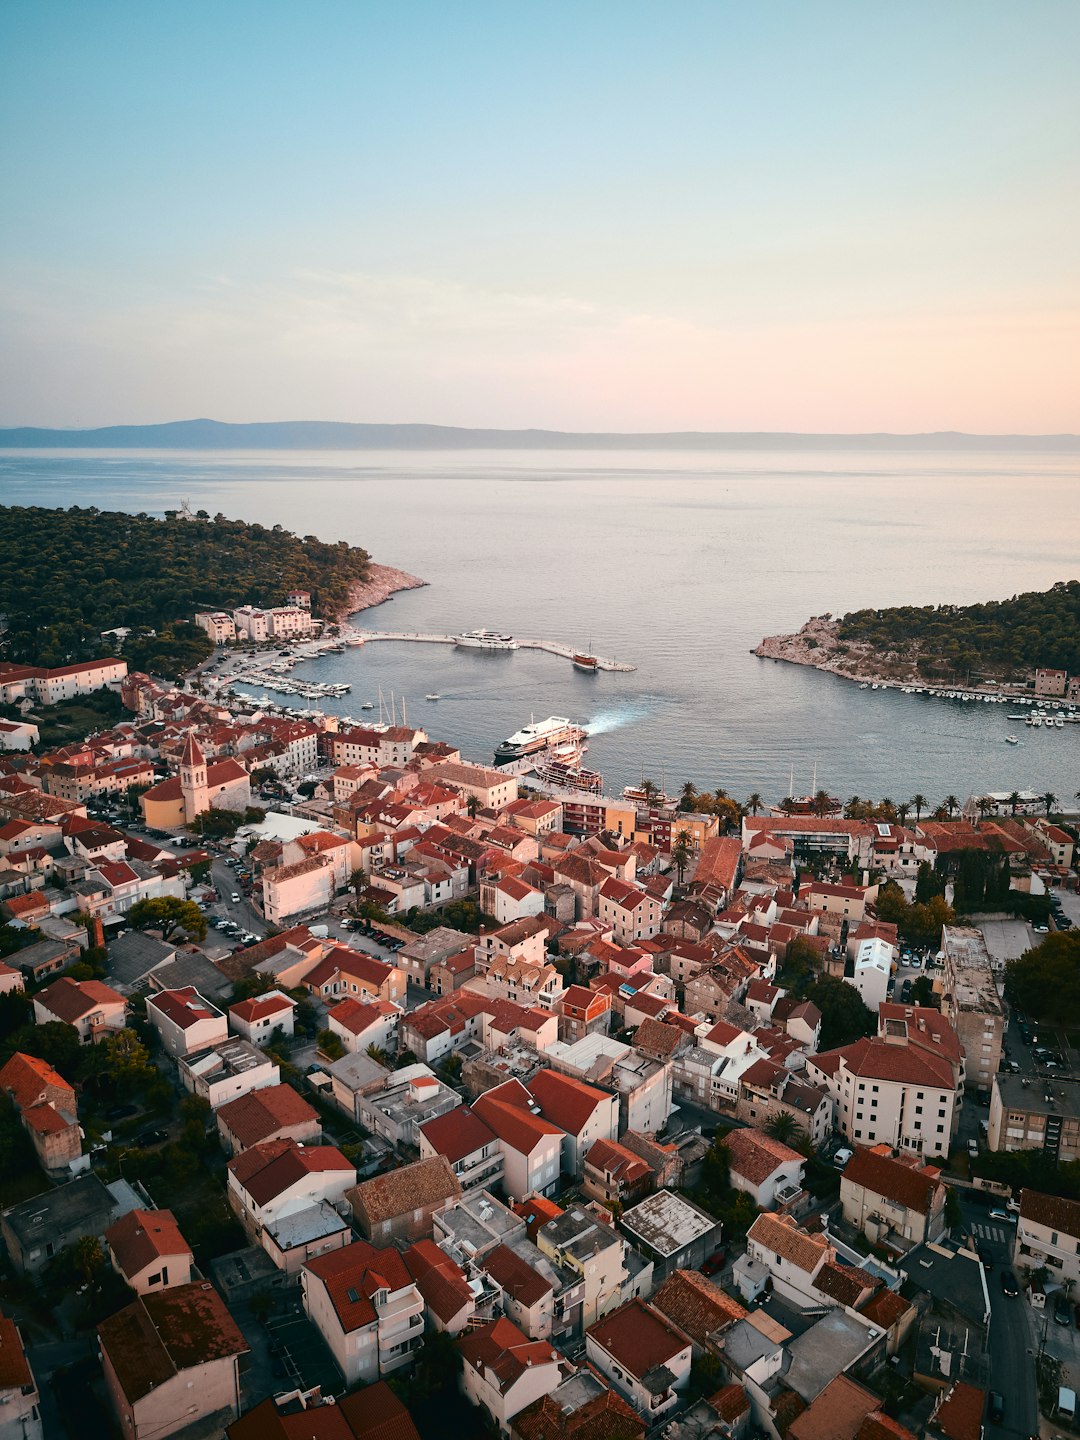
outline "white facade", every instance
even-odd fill
[[[865,1006],[876,1014],[880,1004],[887,1000],[894,953],[893,947],[879,938],[860,940],[855,958],[853,976],[844,978],[859,992]]]
[[[324,1338],[349,1387],[370,1383],[410,1362],[413,1351],[424,1331],[424,1301],[414,1282],[396,1290],[377,1290],[372,1302],[376,1313],[376,1320],[346,1331],[322,1279],[306,1268],[300,1273],[305,1312]]]
[[[185,1088],[207,1100],[212,1109],[251,1091],[280,1083],[279,1066],[247,1042],[239,1039],[230,1039],[199,1055],[181,1059],[179,1066],[180,1078]]]

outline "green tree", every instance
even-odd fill
[[[681,796],[678,808],[685,813],[693,812],[698,798],[698,791],[693,781],[685,781],[681,788]]]
[[[193,940],[200,941],[205,938],[207,931],[207,921],[204,914],[194,902],[168,896],[163,896],[137,902],[127,913],[127,919],[132,926],[139,929],[160,929],[163,939],[168,939],[177,929],[183,929]]]
[[[1064,1024],[1075,1024],[1080,1018],[1080,930],[1051,933],[1038,945],[1006,963],[1006,988],[1009,998],[1015,1007],[1037,1019],[1051,1017]]]
[[[319,1031],[317,1039],[318,1048],[328,1059],[335,1060],[343,1058],[346,1053],[345,1047],[340,1037],[332,1029],[327,1028]]]
[[[1040,797],[1041,801],[1045,808],[1047,818],[1049,819],[1051,812],[1058,802],[1058,797],[1051,791],[1047,791]]]
[[[754,791],[748,796],[745,802],[745,809],[749,811],[751,815],[756,817],[758,812],[762,807],[764,803],[763,799],[759,792]]]
[[[764,1125],[765,1133],[775,1140],[790,1147],[796,1144],[802,1134],[801,1129],[794,1117],[789,1112],[779,1111]]]
[[[672,846],[672,859],[677,869],[679,886],[683,883],[685,872],[693,856],[693,847],[690,835],[686,828],[681,828],[677,833]]]
[[[864,1004],[857,990],[842,979],[830,976],[821,976],[808,989],[805,996],[820,1009],[822,1019],[819,1050],[825,1051],[837,1048],[874,1033],[876,1029],[876,1018]]]
[[[926,797],[920,791],[911,797],[911,806],[915,809],[916,817],[916,825],[920,823],[922,811],[927,808],[929,803]]]

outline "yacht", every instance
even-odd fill
[[[363,702],[360,708],[366,711],[375,709],[374,702],[367,701],[369,702]]]
[[[439,693],[433,693],[435,692],[426,694],[425,699],[432,702],[437,701],[441,698]]]
[[[455,646],[466,648],[476,648],[489,651],[510,651],[518,649],[518,642],[511,635],[484,629],[480,629],[453,636]]]
[[[583,727],[575,724],[565,717],[552,716],[541,722],[532,722],[503,741],[495,749],[495,760],[499,763],[516,760],[542,751],[549,751],[568,744],[579,744],[588,737]]]

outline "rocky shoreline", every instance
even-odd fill
[[[839,640],[839,621],[828,614],[811,618],[797,633],[765,637],[752,653],[760,657],[813,667],[857,682],[898,683],[914,683],[920,679],[915,656],[892,653],[885,658],[866,643]]]
[[[399,569],[373,563],[369,565],[367,580],[351,585],[347,604],[337,619],[341,624],[355,613],[378,606],[391,598],[395,593],[425,587],[429,582]]]

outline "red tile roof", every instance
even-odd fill
[[[71,1096],[74,1107],[74,1089],[50,1064],[38,1057],[21,1052],[15,1052],[7,1063],[0,1071],[0,1089],[11,1095],[14,1104],[20,1111],[40,1102],[47,1086],[59,1088]]]
[[[859,1077],[911,1084],[920,1084],[932,1088],[954,1091],[953,1069],[945,1055],[931,1055],[920,1047],[890,1044],[877,1038],[859,1040],[846,1047],[814,1056],[812,1063],[826,1072],[842,1060],[850,1072]]]
[[[185,1030],[203,1021],[224,1018],[200,996],[195,988],[191,986],[154,993],[147,998],[147,1004],[153,1006],[178,1027]]]
[[[613,1097],[608,1093],[551,1069],[543,1069],[525,1086],[540,1107],[542,1117],[570,1135],[579,1135],[593,1117],[598,1107],[608,1105]]]
[[[79,982],[63,976],[38,993],[35,999],[60,1020],[70,1025],[104,1005],[125,1005],[124,997],[103,983],[93,979]]]
[[[344,1247],[308,1261],[304,1268],[322,1282],[343,1330],[348,1333],[372,1323],[377,1318],[372,1298],[379,1289],[394,1291],[406,1289],[414,1282],[400,1253],[392,1248],[378,1249],[365,1241],[357,1240]]]
[[[281,1129],[319,1120],[316,1112],[288,1083],[258,1089],[222,1105],[216,1112],[218,1118],[244,1148],[254,1146],[276,1134]]]
[[[33,1385],[34,1381],[25,1353],[20,1334],[14,1321],[0,1314],[0,1389],[19,1389]]]
[[[98,1331],[102,1350],[110,1362],[124,1396],[131,1405],[177,1374],[217,1360],[248,1353],[248,1345],[218,1294],[208,1282],[201,1281],[146,1295],[99,1324]]]
[[[191,1256],[191,1251],[180,1230],[173,1213],[168,1209],[131,1211],[105,1231],[105,1239],[120,1269],[129,1280],[155,1261],[174,1256]]]
[[[527,1308],[531,1308],[554,1290],[552,1283],[518,1254],[501,1244],[486,1256],[483,1262],[483,1268],[507,1295]]]
[[[355,1177],[354,1167],[335,1146],[302,1146],[289,1137],[253,1145],[228,1163],[228,1169],[251,1198],[260,1207],[312,1176],[329,1171],[348,1172]]]
[[[951,1440],[981,1440],[983,1432],[982,1423],[986,1397],[984,1390],[963,1382],[956,1382],[943,1396],[931,1418],[931,1425]]]
[[[249,1024],[279,1014],[283,1015],[295,1009],[296,1002],[289,997],[281,994],[259,996],[236,1003],[230,1007],[229,1014],[242,1022]]]
[[[730,1170],[756,1188],[781,1167],[792,1164],[803,1165],[805,1159],[792,1149],[761,1131],[750,1128],[737,1128],[730,1131],[725,1138],[724,1142],[730,1156]]]
[[[484,1379],[498,1388],[504,1395],[529,1368],[539,1364],[558,1362],[558,1353],[546,1342],[530,1341],[519,1328],[506,1318],[499,1318],[489,1325],[478,1328],[458,1339],[456,1343],[465,1363],[478,1371],[482,1368]]]
[[[516,1081],[508,1082],[480,1096],[472,1108],[497,1136],[522,1154],[529,1155],[548,1137],[564,1135],[560,1127],[532,1113],[529,1107],[531,1098],[528,1091]]]
[[[483,1120],[464,1104],[419,1126],[420,1132],[437,1153],[443,1156],[453,1165],[485,1146],[495,1142],[496,1136]]]
[[[655,1367],[665,1364],[688,1347],[688,1341],[655,1309],[640,1299],[635,1298],[596,1322],[587,1334],[632,1375],[640,1379]]]
[[[936,1202],[941,1200],[946,1188],[936,1171],[930,1174],[872,1149],[859,1148],[843,1171],[842,1185],[857,1185],[875,1194],[900,1204],[924,1216],[929,1215]]]

